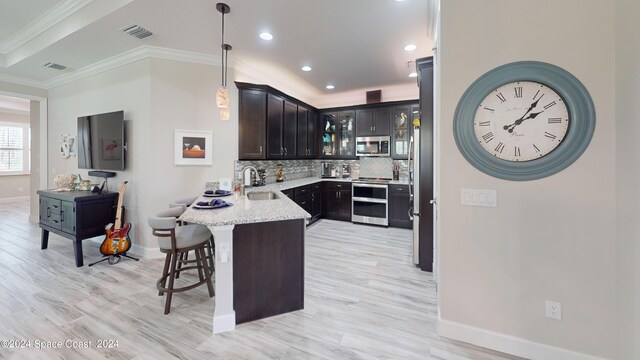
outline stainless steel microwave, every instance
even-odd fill
[[[356,156],[373,156],[386,157],[390,156],[390,136],[373,136],[371,137],[356,137]]]

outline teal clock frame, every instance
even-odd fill
[[[592,139],[595,128],[595,109],[591,96],[583,84],[574,75],[559,67],[548,63],[532,61],[520,61],[506,64],[487,72],[470,85],[461,98],[455,112],[453,124],[454,135],[457,147],[468,162],[481,171],[491,176],[505,180],[522,181],[536,180],[556,174],[569,166],[583,154]],[[482,148],[474,133],[474,119],[476,111],[484,99],[490,92],[503,85],[519,81],[531,81],[540,83],[554,90],[561,96],[567,107],[570,119],[569,127],[564,139],[555,149],[545,156],[530,161],[514,162],[497,158]]]

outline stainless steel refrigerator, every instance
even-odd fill
[[[419,126],[414,126],[410,142],[409,160],[410,182],[410,196],[413,218],[413,261],[421,270],[433,272],[434,266],[434,241],[433,237],[434,231],[434,175],[433,170],[434,150],[433,143],[434,139],[433,108],[433,57],[416,60],[418,72],[420,92],[420,112],[415,119],[420,119]]]

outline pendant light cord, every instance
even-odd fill
[[[224,29],[225,31],[224,20],[225,14],[223,10],[222,15],[222,40],[221,49],[222,67],[221,71],[222,71],[221,75],[222,79],[222,87],[226,89],[225,66],[225,56],[224,35]]]

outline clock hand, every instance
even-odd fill
[[[512,133],[514,129],[517,125],[519,125],[526,120],[535,118],[544,111],[544,110],[539,112],[530,114],[526,117],[516,120],[513,124],[504,126],[503,129],[509,131],[507,132]]]
[[[533,108],[537,107],[537,105],[539,101],[544,95],[544,93],[539,99],[534,102],[533,102],[529,108],[521,118],[515,121],[522,120]]]

